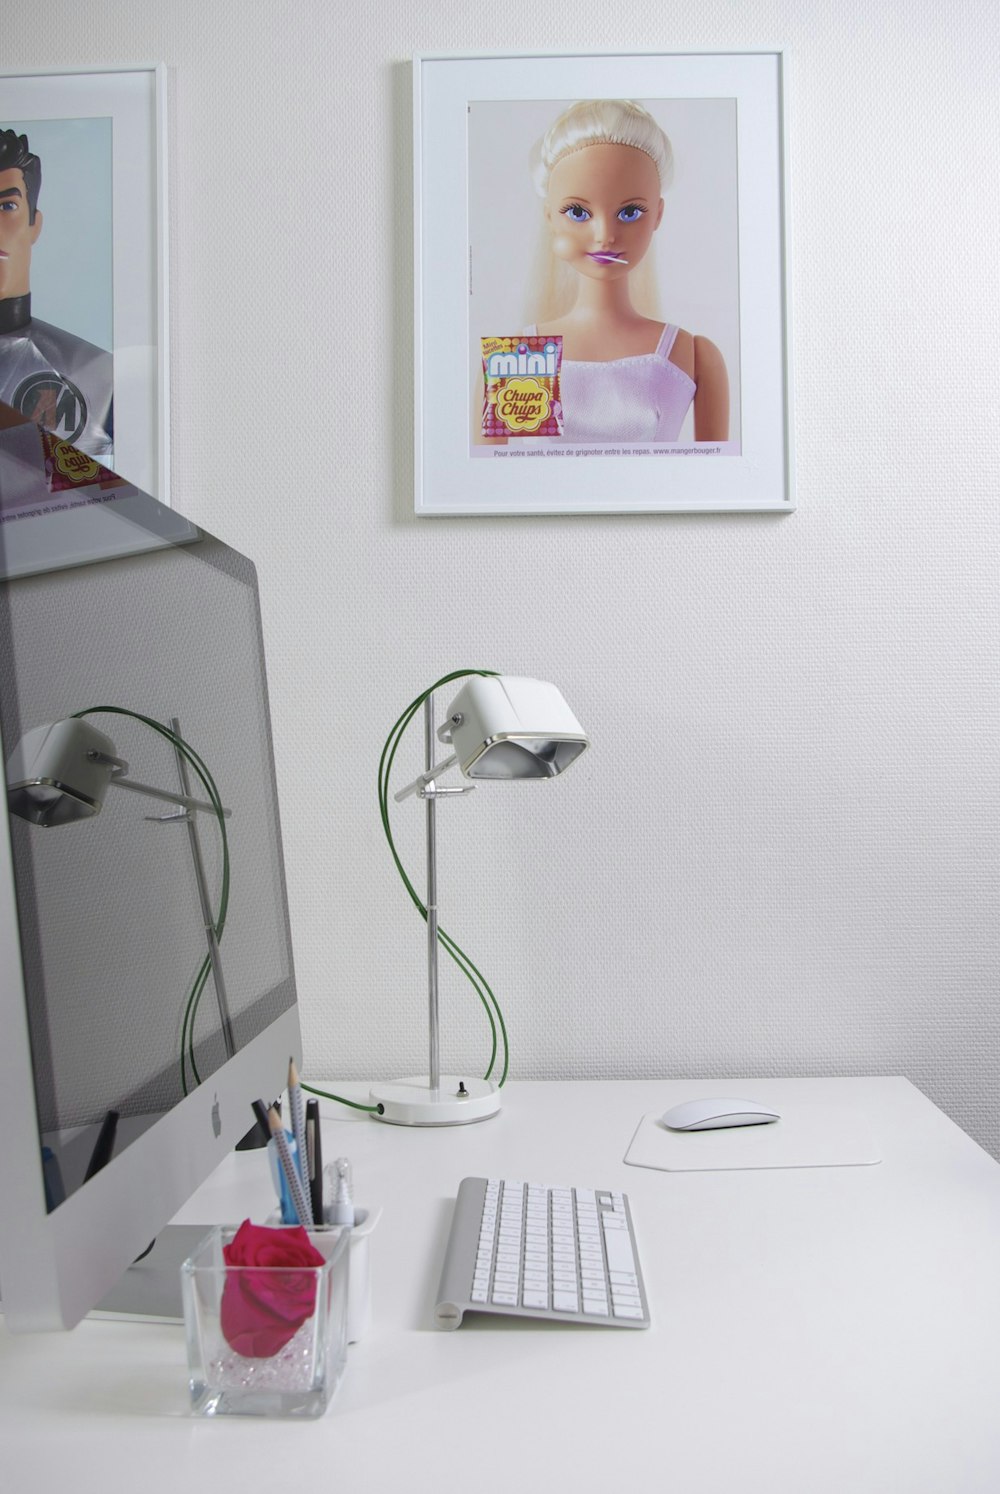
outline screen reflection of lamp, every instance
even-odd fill
[[[128,763],[116,755],[113,741],[82,718],[70,718],[31,729],[22,737],[8,760],[6,773],[8,806],[12,814],[42,827],[60,826],[96,815],[102,807],[108,787],[112,784],[187,809],[216,813],[214,806],[181,793],[156,788],[127,777]]]
[[[128,763],[116,755],[114,742],[83,718],[72,717],[30,729],[20,740],[6,763],[7,804],[11,814],[43,828],[63,826],[98,815],[110,786],[122,788],[171,804],[173,812],[156,818],[164,822],[186,821],[213,974],[223,1040],[228,1057],[235,1053],[235,1041],[223,973],[220,949],[192,812],[201,811],[229,817],[231,811],[191,797],[188,793],[157,788],[127,777]],[[183,757],[177,752],[179,777],[186,787]],[[177,736],[179,723],[172,721],[172,732]]]
[[[449,708],[436,738],[455,749],[449,756],[435,764],[433,697],[428,695],[424,706],[425,772],[394,796],[398,802],[414,794],[424,799],[426,808],[429,1041],[429,1075],[373,1086],[371,1099],[381,1107],[381,1119],[401,1125],[451,1125],[483,1120],[498,1113],[501,1105],[497,1082],[440,1075],[440,1035],[438,1005],[438,922],[436,856],[436,799],[471,791],[475,784],[441,787],[436,779],[457,765],[467,779],[483,781],[549,779],[559,775],[588,748],[588,739],[557,687],[544,681],[504,676],[475,676],[466,681]]]

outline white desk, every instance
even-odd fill
[[[868,1114],[883,1161],[869,1167],[670,1173],[626,1166],[622,1161],[640,1116],[713,1087],[693,1082],[511,1083],[499,1118],[444,1133],[386,1127],[324,1103],[324,1154],[353,1157],[359,1203],[381,1203],[384,1213],[372,1241],[373,1323],[369,1336],[349,1350],[347,1374],[327,1415],[315,1424],[189,1417],[182,1329],[89,1321],[69,1335],[15,1339],[0,1328],[0,1467],[4,1489],[79,1494],[236,1494],[313,1489],[406,1494],[556,1494],[638,1489],[697,1494],[992,1494],[1000,1490],[1000,1168],[905,1080],[887,1079],[752,1081],[714,1087],[775,1101],[823,1095]],[[458,1332],[442,1333],[430,1322],[454,1189],[467,1173],[620,1187],[630,1194],[653,1320],[647,1333],[469,1317]],[[264,1215],[272,1202],[263,1157],[231,1156],[179,1219],[183,1222]]]

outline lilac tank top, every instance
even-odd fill
[[[563,440],[574,443],[635,443],[676,442],[697,388],[693,380],[668,358],[679,328],[667,324],[653,353],[602,362],[563,360],[561,368],[561,390],[564,419]],[[534,327],[526,329],[527,335],[537,335]]]

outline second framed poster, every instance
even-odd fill
[[[431,515],[791,509],[783,56],[771,52],[418,58],[414,64],[416,331],[416,512]]]
[[[168,503],[166,284],[165,68],[150,67],[0,75],[0,205],[4,209],[0,242],[0,400],[123,479]]]

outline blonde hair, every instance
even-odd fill
[[[554,166],[566,156],[578,150],[602,143],[625,145],[641,150],[652,159],[657,168],[662,192],[669,187],[673,172],[673,154],[669,138],[644,107],[632,100],[587,100],[574,103],[558,117],[532,151],[532,176],[538,194],[544,198],[547,193],[549,177]]]
[[[562,112],[532,149],[530,162],[532,179],[539,197],[546,197],[550,176],[555,165],[569,154],[601,143],[626,145],[643,151],[656,165],[662,192],[668,189],[673,177],[673,152],[669,138],[648,111],[634,100],[578,100]],[[559,317],[571,309],[577,294],[576,274],[552,254],[549,233],[543,222],[531,285],[526,323],[539,324]],[[629,277],[635,308],[653,319],[660,320],[654,265],[648,254]]]

